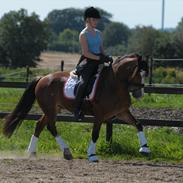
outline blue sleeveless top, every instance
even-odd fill
[[[83,31],[85,35],[87,41],[89,53],[90,52],[94,54],[99,54],[101,53],[101,49],[100,49],[102,45],[102,40],[101,35],[99,30],[95,29],[96,34],[94,35],[90,32],[84,29]]]

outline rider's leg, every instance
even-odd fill
[[[79,120],[80,116],[80,112],[82,104],[83,103],[85,90],[87,86],[87,84],[83,79],[82,77],[81,80],[81,81],[77,89],[75,101],[75,108],[74,115],[76,120]]]
[[[88,86],[88,84],[93,75],[96,73],[98,66],[94,61],[87,61],[87,63],[81,74],[81,81],[79,85],[76,93],[75,106],[76,106],[75,108],[74,115],[76,120],[78,120],[80,118],[80,114],[81,108],[84,98],[86,94],[85,93]]]

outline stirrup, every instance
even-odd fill
[[[75,111],[74,113],[74,117],[76,121],[82,121],[84,117],[84,115],[82,111]]]

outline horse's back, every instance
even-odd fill
[[[37,98],[38,98],[43,95],[47,94],[48,92],[50,93],[54,91],[59,90],[63,87],[65,82],[68,78],[69,76],[69,72],[60,72],[62,71],[58,72],[51,73],[47,75],[46,75],[40,79],[35,89],[35,94]]]
[[[50,74],[43,76],[40,80],[37,85],[37,87],[47,87],[54,82],[59,81],[60,83],[64,83],[68,78],[69,76],[69,72],[64,72],[60,71],[58,72],[50,73]]]

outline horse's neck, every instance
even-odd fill
[[[115,76],[112,68],[111,67],[109,68],[105,68],[107,69],[103,70],[100,76],[99,87],[99,92],[101,91],[105,91],[105,90],[109,91],[114,89],[115,85]]]
[[[115,114],[119,113],[124,107],[124,105],[128,107],[130,102],[130,98],[129,95],[128,90],[129,89],[125,88],[125,84],[121,83],[120,82],[116,77],[115,72],[114,73],[112,68],[105,70],[102,74],[99,82],[100,82],[97,90],[97,94],[95,98],[97,103],[96,104],[101,107],[102,111],[102,114],[106,117],[107,115],[107,118],[114,115]]]

